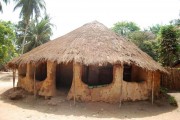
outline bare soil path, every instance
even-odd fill
[[[156,100],[153,106],[150,101],[128,102],[123,103],[121,108],[118,107],[119,104],[112,104],[97,102],[84,103],[82,102],[77,102],[76,105],[73,105],[73,101],[66,101],[64,93],[58,93],[60,95],[50,100],[45,100],[41,97],[34,99],[33,95],[27,95],[24,99],[20,100],[11,100],[3,96],[7,94],[9,89],[12,88],[12,73],[8,73],[0,72],[0,120],[74,120],[96,120],[100,119],[115,120],[119,119],[128,120],[171,120],[169,119],[176,120],[180,120],[180,108],[170,106],[167,102],[161,101]],[[175,97],[178,103],[180,107],[180,93],[170,93]]]

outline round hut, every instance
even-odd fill
[[[71,99],[83,101],[97,101],[112,102],[127,101],[144,100],[158,95],[160,84],[160,72],[166,72],[166,70],[162,67],[149,56],[138,48],[136,45],[124,38],[118,35],[99,22],[95,21],[94,22],[88,23],[80,27],[65,35],[44,44],[14,59],[7,64],[12,69],[18,69],[18,82],[17,86],[22,88],[37,95],[46,96],[55,96],[57,91],[61,88],[67,88],[68,92],[67,95],[67,99]]]

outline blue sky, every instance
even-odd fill
[[[69,32],[76,28],[81,26],[86,23],[89,22],[96,20],[102,23],[108,27],[112,27],[113,24],[119,21],[132,21],[138,24],[142,29],[152,25],[159,24],[167,24],[170,20],[174,19],[179,18],[180,6],[180,0],[45,0],[47,9],[47,13],[50,14],[50,15],[52,19],[52,23],[56,25],[56,26],[53,30],[54,35],[52,36],[52,40],[53,39]],[[19,19],[19,11],[13,12],[13,8],[14,6],[13,4],[9,4],[8,6],[3,5],[4,9],[4,13],[2,15],[0,12],[0,19],[14,21],[12,22],[17,22]]]

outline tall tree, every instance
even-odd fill
[[[136,32],[129,33],[128,38],[134,43],[142,50],[152,57],[154,60],[157,60],[158,56],[156,50],[158,46],[157,40],[156,39],[155,41],[156,37],[152,32],[146,31],[134,31]]]
[[[112,28],[113,31],[120,35],[127,36],[129,33],[140,30],[140,28],[136,25],[137,24],[133,22],[129,22],[123,21],[124,22],[119,22],[115,23],[113,27]]]
[[[160,47],[160,62],[165,66],[170,66],[178,59],[179,59],[178,43],[177,39],[178,37],[178,31],[174,26],[170,25],[166,25],[166,26],[161,27],[161,29],[159,33]]]
[[[173,19],[175,20],[171,20],[170,23],[172,25],[179,27],[180,25],[180,19]]]
[[[155,35],[153,33],[146,31],[134,31],[136,32],[129,33],[128,38],[138,46],[141,47],[139,46],[143,45],[143,42],[149,40],[154,40],[155,39]]]
[[[4,63],[5,64],[8,61],[13,57],[16,55],[14,40],[16,39],[13,28],[12,26],[14,25],[10,22],[0,21],[0,69]]]
[[[163,25],[157,24],[155,25],[154,25],[150,27],[149,26],[149,31],[156,35],[159,33],[160,29],[162,26]]]
[[[49,16],[45,16],[40,22],[36,21],[32,21],[30,24],[30,26],[27,33],[27,44],[25,46],[24,52],[27,52],[38,46],[47,42],[50,41],[50,37],[52,34],[52,30],[53,24],[50,23],[50,19]]]
[[[0,0],[0,12],[3,12],[2,4],[1,1],[2,1],[6,4],[10,1],[8,0]]]
[[[25,53],[24,52],[24,46],[26,41],[27,31],[29,26],[30,20],[34,18],[34,16],[37,21],[41,13],[41,10],[46,10],[45,5],[45,4],[44,0],[13,0],[17,3],[16,4],[14,8],[14,11],[19,8],[21,9],[20,14],[20,18],[22,18],[24,23],[25,28],[24,29],[24,34],[22,43],[22,47],[21,45],[22,49],[21,54]]]

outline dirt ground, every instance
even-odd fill
[[[55,97],[50,100],[46,100],[42,97],[35,98],[29,94],[24,97],[24,99],[18,100],[11,100],[5,97],[8,93],[9,89],[11,89],[13,85],[12,80],[12,72],[7,73],[3,72],[0,72],[0,120],[74,120],[94,120],[103,119],[114,120],[118,119],[129,120],[170,120],[170,119],[175,120],[180,120],[180,108],[171,106],[166,102],[158,100],[152,105],[150,101],[127,102],[123,102],[123,103],[120,109],[118,104],[112,104],[97,102],[83,103],[85,102],[77,102],[75,106],[72,101],[67,101],[65,98],[66,93],[59,93],[57,97]],[[171,93],[176,99],[180,106],[180,93]]]

